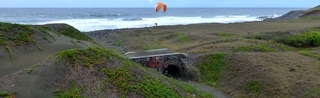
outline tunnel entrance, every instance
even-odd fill
[[[180,71],[179,67],[178,67],[174,65],[168,65],[168,67],[164,69],[162,73],[169,77],[173,77],[176,78],[180,77]]]
[[[166,48],[162,49],[157,49],[145,51],[133,52],[127,52],[125,55],[125,57],[143,66],[156,69],[158,71],[169,77],[175,78],[181,80],[185,80],[194,79],[196,75],[196,72],[195,74],[191,74],[189,69],[192,63],[190,62],[187,54],[181,53],[175,53]]]

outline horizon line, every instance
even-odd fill
[[[154,10],[154,7],[0,7],[1,8],[153,8]],[[313,8],[311,7],[169,7],[172,8]]]

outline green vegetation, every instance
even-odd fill
[[[264,52],[275,52],[275,49],[271,48],[269,43],[264,43],[266,44],[260,44],[256,47],[259,49]]]
[[[9,97],[10,95],[8,92],[4,91],[5,92],[0,92],[0,97]]]
[[[9,54],[11,61],[14,62],[13,58],[14,58],[10,48],[12,47],[19,46],[23,46],[31,44],[29,43],[34,43],[38,48],[39,49],[41,50],[41,47],[36,43],[34,39],[34,35],[35,31],[34,31],[33,27],[26,25],[16,24],[6,23],[0,22],[0,45],[5,45],[5,47]]]
[[[266,44],[260,44],[256,46],[251,45],[249,46],[241,46],[232,51],[233,52],[250,52],[254,51],[259,50],[263,52],[275,52],[276,50],[271,47],[269,43],[264,43]]]
[[[189,94],[199,94],[199,97],[202,98],[215,98],[210,94],[206,93],[202,91],[198,91],[197,89],[190,85],[186,83],[177,81],[178,80],[174,80],[168,79],[170,82],[180,87]]]
[[[121,46],[125,45],[124,44],[124,42],[120,40],[116,40],[116,45]]]
[[[0,45],[5,45],[6,44],[5,40],[2,33],[1,35],[0,33]]]
[[[32,65],[31,68],[30,66],[27,72],[29,73],[36,67],[40,65],[41,64],[34,64],[36,65]]]
[[[179,38],[178,41],[183,43],[188,42],[192,41],[191,40],[188,36],[183,36]]]
[[[111,83],[119,87],[121,94],[122,92],[122,97],[126,97],[128,92],[134,92],[138,94],[142,95],[148,98],[168,97],[172,97],[174,98],[186,96],[183,92],[188,92],[190,93],[189,97],[195,97],[192,95],[199,96],[204,98],[213,97],[208,94],[201,92],[190,86],[186,84],[179,83],[175,83],[165,82],[168,81],[163,78],[159,78],[152,75],[145,70],[149,68],[145,68],[133,62],[118,55],[113,52],[101,47],[89,47],[85,49],[75,49],[65,50],[56,54],[56,61],[66,60],[67,64],[72,65],[79,65],[89,67],[95,67],[99,69],[98,71],[102,73],[107,75],[109,77],[102,77],[102,81],[106,86],[106,82]],[[68,91],[69,92],[64,92],[59,89],[55,91],[60,97],[65,96],[69,98],[71,96],[80,96],[80,90],[75,87],[73,89]],[[117,68],[107,68],[99,65],[105,62],[110,60],[115,61],[116,59],[119,60],[121,65],[113,65]],[[99,91],[94,93],[98,94],[100,93],[107,87],[99,87]],[[185,91],[178,90],[179,88],[185,90]],[[137,72],[142,73],[144,74],[137,74]],[[171,78],[166,78],[169,79]],[[170,80],[173,81],[175,80]]]
[[[49,31],[53,31],[48,27],[46,26],[42,26],[39,28],[38,29],[44,33],[45,33],[50,36],[53,40],[57,40],[53,37],[54,36],[50,34]]]
[[[249,91],[254,94],[259,94],[262,88],[262,83],[254,80],[252,80],[246,83],[246,87],[245,90]]]
[[[201,72],[201,77],[205,83],[211,86],[216,86],[219,82],[220,79],[222,75],[222,70],[226,64],[225,60],[224,62],[224,58],[226,54],[227,53],[218,53],[220,52],[212,54],[209,58],[203,61],[199,64],[200,74]]]
[[[292,46],[299,47],[316,47],[320,46],[320,32],[318,31],[307,31],[309,32],[304,32],[300,34],[296,35],[289,35],[279,39],[278,41]]]
[[[142,45],[142,50],[146,50],[159,49],[159,47],[149,45],[148,43],[143,42],[139,43]]]
[[[31,41],[37,46],[39,50],[43,50],[42,49],[38,44],[39,43],[35,42],[35,40]]]
[[[223,32],[219,33],[218,32],[217,36],[228,37],[234,36],[234,35],[229,33]]]
[[[118,86],[124,91],[124,96],[129,90],[131,91],[135,91],[135,92],[140,94],[143,95],[148,98],[163,97],[167,96],[174,97],[183,97],[175,92],[173,88],[160,81],[159,78],[149,75],[145,75],[143,78],[138,80],[128,72],[127,66],[120,66],[122,67],[113,70],[111,69],[101,68],[101,71],[105,73],[110,77],[109,81],[114,84]],[[139,83],[137,84],[132,84],[134,83]]]
[[[249,38],[261,40],[269,40],[273,38],[274,36],[270,34],[256,34],[249,37]]]
[[[66,28],[58,32],[58,33],[74,39],[87,41],[91,41],[92,43],[93,39],[92,38],[85,34],[86,33],[81,32],[73,27],[71,26],[70,26]]]
[[[182,33],[178,33],[174,35],[176,36],[174,37],[180,37],[184,35]]]
[[[104,48],[98,47],[89,47],[86,49],[76,49],[64,50],[56,54],[58,55],[56,59],[56,61],[60,61],[60,60],[64,59],[70,64],[75,65],[79,65],[92,67],[93,65],[105,63],[107,59],[112,59],[112,57],[116,55],[112,53],[112,52]],[[73,60],[68,60],[71,59]]]
[[[6,45],[6,50],[7,50],[9,54],[10,59],[14,64],[13,54],[12,53],[9,45]]]
[[[294,49],[289,46],[286,45],[281,43],[278,43],[274,44],[278,47],[279,47],[284,50],[289,51],[293,51]]]
[[[8,23],[0,22],[0,31],[13,32],[19,31],[34,32],[33,28],[30,26],[26,25],[16,24]]]
[[[70,42],[76,45],[76,42],[75,41],[71,39]]]
[[[10,44],[14,46],[21,46],[31,42],[35,40],[33,39],[34,35],[34,31],[31,26],[15,24],[4,23],[0,23],[0,31],[4,31],[1,35],[1,45]],[[4,28],[5,27],[7,28]]]
[[[179,34],[174,34],[176,35],[170,38],[178,38],[178,41],[182,43],[189,42],[191,41],[190,37],[185,35],[181,33],[177,33]]]
[[[143,46],[142,49],[145,50],[146,50],[159,49],[159,48],[154,46],[146,45],[147,46]]]
[[[41,39],[48,41],[49,43],[53,43],[51,41],[44,37],[44,38]]]
[[[315,53],[310,51],[300,51],[299,53],[303,55],[308,56],[315,58],[318,58],[316,59],[320,60],[320,54]]]
[[[159,98],[166,97],[172,97],[174,98],[183,97],[182,95],[177,92],[173,86],[168,85],[161,80],[161,79],[151,75],[145,74],[142,79],[141,77],[140,79],[135,76],[134,76],[129,72],[131,68],[130,67],[134,66],[135,63],[132,63],[127,61],[123,61],[123,63],[125,63],[129,66],[122,66],[118,68],[114,69],[111,69],[101,68],[100,71],[107,74],[110,78],[109,80],[110,82],[119,86],[124,93],[125,94],[129,91],[133,91],[139,94],[143,95],[147,98],[156,98],[161,97]],[[201,97],[206,98],[213,98],[212,95],[202,92],[199,91],[193,87],[185,83],[178,82],[174,80],[169,81],[176,85],[184,90],[184,91],[189,93],[191,98],[191,94],[197,94]],[[166,79],[170,80],[169,78]]]
[[[320,88],[310,91],[308,91],[303,94],[303,96],[310,97],[311,97],[315,94],[320,94]]]
[[[313,31],[320,31],[320,26],[316,27],[314,27],[309,30]]]
[[[241,46],[236,49],[231,52],[250,52],[254,51],[255,47],[253,46]]]
[[[175,81],[170,81],[173,83],[180,86],[183,90],[189,93],[196,93],[197,91],[198,90],[193,87],[185,83],[180,83],[179,81],[179,83]]]
[[[75,81],[73,79],[72,83],[73,81],[73,88],[67,91],[66,92],[61,89],[57,89],[52,93],[54,93],[54,97],[52,98],[88,98],[84,96],[81,96],[81,92],[82,93],[84,89],[79,89],[77,86]]]
[[[15,98],[10,96],[13,95],[17,93],[15,90],[13,93],[8,93],[10,92],[2,91],[4,92],[0,92],[0,97],[9,98]]]
[[[298,48],[299,51],[308,51],[317,50],[316,46],[315,48]]]
[[[293,50],[290,46],[299,47],[299,48],[303,48],[308,47],[306,48],[312,47],[316,47],[320,46],[320,31],[319,27],[313,27],[315,28],[311,28],[309,31],[305,31],[299,34],[288,34],[285,32],[273,32],[276,34],[261,34],[251,35],[247,38],[251,38],[261,40],[271,40],[277,42],[279,42],[275,45],[277,46],[284,50],[292,51]],[[285,46],[288,45],[290,45],[289,46]],[[284,43],[282,44],[279,43]]]

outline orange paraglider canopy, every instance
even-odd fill
[[[167,5],[161,2],[158,2],[156,8],[156,12],[158,12],[163,6],[163,10],[165,13],[167,9]]]

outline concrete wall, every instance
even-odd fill
[[[172,55],[167,55],[157,56],[160,58],[161,62],[163,62],[166,66],[173,65],[179,68],[179,71],[180,77],[187,77],[188,69],[187,71],[187,67],[188,65],[186,64],[189,64],[187,59],[188,59],[185,55],[181,54],[176,54]],[[144,58],[139,58],[129,59],[137,63],[142,65],[143,66],[148,67],[148,63],[150,59],[151,60],[152,57],[142,57]],[[156,69],[161,72],[165,69],[163,69],[159,68],[160,69]]]

